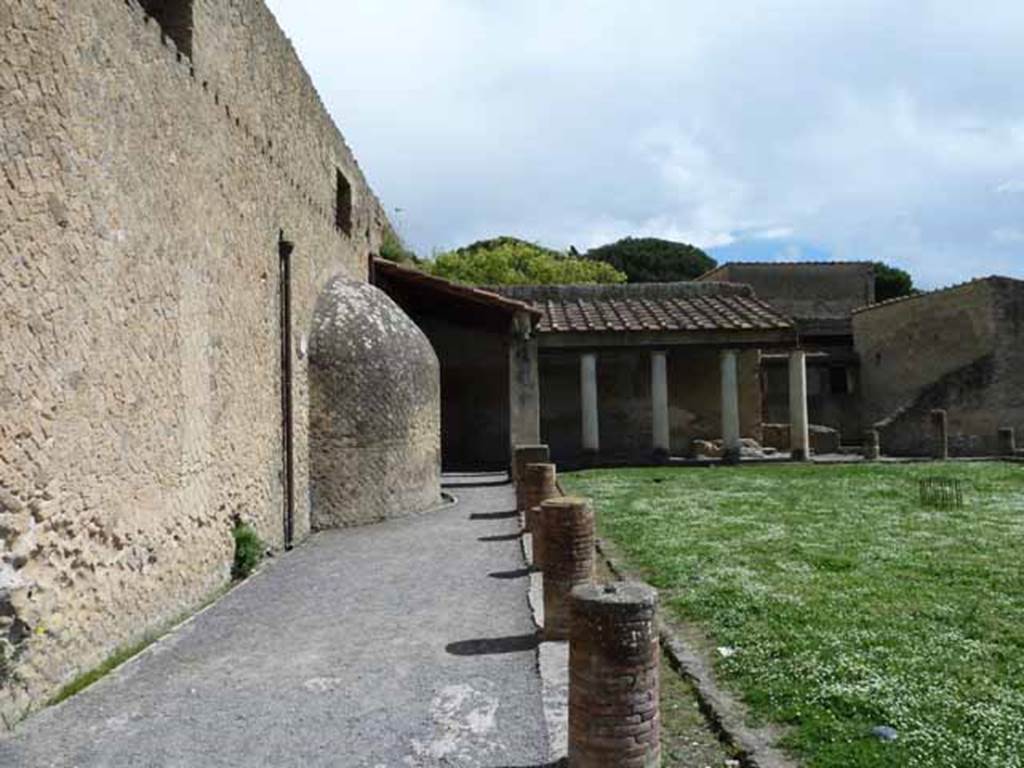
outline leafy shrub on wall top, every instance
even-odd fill
[[[630,283],[675,282],[692,280],[717,266],[717,262],[700,249],[692,245],[655,238],[637,238],[627,237],[616,242],[589,250],[584,258],[605,263],[626,274]]]
[[[458,282],[476,285],[522,285],[565,284],[626,283],[626,275],[606,263],[579,258],[511,237],[500,237],[474,243],[466,247],[438,255],[433,262],[427,262],[422,266],[434,275]]]

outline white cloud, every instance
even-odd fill
[[[1009,180],[1003,182],[996,187],[996,192],[1002,194],[1015,194],[1024,193],[1024,180]]]
[[[1024,243],[1024,230],[1012,227],[1002,227],[996,229],[991,232],[991,237],[994,242],[1001,244],[1020,244]]]
[[[1006,234],[1024,217],[1024,78],[1020,77],[1019,41],[1024,34],[1024,2],[993,0],[976,9],[950,0],[895,5],[887,0],[639,0],[633,3],[437,0],[372,1],[270,0],[385,204],[403,207],[402,230],[422,252],[504,232],[555,244],[583,247],[629,234],[673,237],[709,247],[746,239],[808,242],[841,258],[879,258],[911,269],[926,287],[997,271],[1024,277],[1024,245]]]

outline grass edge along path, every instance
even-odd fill
[[[1024,581],[1018,551],[1024,536],[1024,475],[1016,464],[958,464],[886,465],[597,470],[561,476],[567,491],[593,498],[601,536],[617,543],[629,566],[661,591],[666,612],[707,631],[718,677],[726,687],[741,694],[754,718],[788,728],[783,744],[813,768],[1024,766]],[[921,509],[916,496],[920,477],[959,476],[968,486],[967,508],[956,512]],[[872,731],[885,725],[895,729],[896,739],[889,742]]]
[[[776,746],[781,730],[775,725],[749,726],[746,706],[729,692],[720,687],[714,674],[711,656],[703,650],[709,647],[707,639],[698,627],[682,621],[663,610],[658,610],[659,636],[663,660],[661,673],[663,684],[666,677],[678,679],[679,684],[661,695],[663,711],[670,696],[680,691],[685,699],[694,701],[699,709],[706,729],[715,735],[725,753],[746,768],[793,768],[797,763]],[[598,538],[596,545],[599,566],[602,573],[610,574],[610,580],[644,580],[625,565],[626,561],[613,542]]]

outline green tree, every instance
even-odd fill
[[[627,237],[616,242],[587,251],[586,258],[606,263],[626,274],[630,283],[672,282],[692,280],[717,266],[717,262],[700,249],[692,245],[655,238],[637,238]]]
[[[881,302],[886,300],[914,294],[918,292],[914,286],[912,277],[908,272],[881,262],[874,262],[876,301]]]
[[[477,285],[589,284],[596,283],[626,283],[626,276],[606,263],[573,257],[529,242],[510,237],[500,237],[489,240],[479,241],[463,248],[440,254],[431,262],[424,262],[423,267],[432,274],[458,282]]]

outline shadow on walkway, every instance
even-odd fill
[[[520,538],[521,534],[517,532],[513,533],[478,537],[477,541],[486,543],[489,542],[501,542],[512,541]]]
[[[518,510],[512,510],[510,511],[491,512],[481,513],[472,513],[469,517],[469,519],[474,521],[483,520],[499,520],[510,519],[518,516]]]
[[[471,656],[514,653],[533,651],[538,647],[540,639],[537,633],[530,634],[491,638],[480,638],[449,643],[445,648],[448,653],[457,656]]]
[[[488,575],[490,578],[508,580],[524,578],[528,577],[532,573],[532,569],[527,567],[513,570],[491,572]]]

